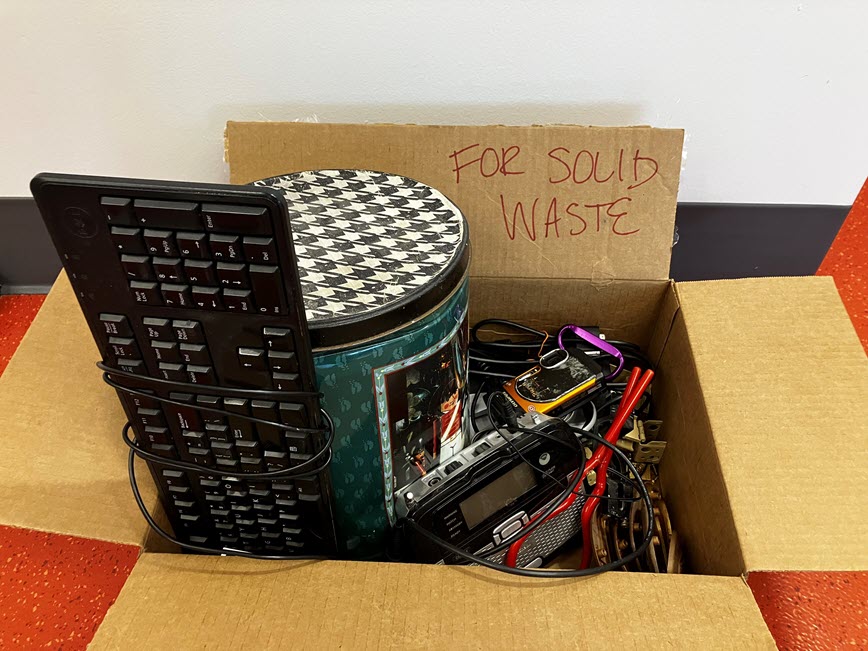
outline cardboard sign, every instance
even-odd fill
[[[643,127],[608,128],[572,126],[527,127],[317,124],[305,123],[227,123],[226,154],[233,183],[244,183],[271,176],[309,169],[356,168],[390,172],[418,179],[441,190],[461,208],[469,222],[474,253],[472,275],[489,277],[587,278],[600,283],[615,279],[660,279],[668,277],[684,131]]]

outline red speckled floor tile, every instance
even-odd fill
[[[780,649],[809,649],[813,651],[828,651],[847,648],[868,650],[868,572],[757,572],[749,575],[748,581],[768,626]]]
[[[16,348],[45,299],[43,295],[21,295],[19,296],[0,296],[0,375],[4,371]]]
[[[867,351],[868,351],[868,180],[866,180],[846,220],[817,272],[817,275],[833,276],[840,294]]]
[[[41,648],[84,649],[90,641],[108,609],[117,597],[138,556],[138,547],[8,527],[0,527],[0,648]]]

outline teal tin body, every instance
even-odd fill
[[[301,286],[322,404],[336,423],[329,477],[338,542],[342,554],[354,558],[375,558],[384,555],[388,530],[395,522],[394,497],[403,488],[465,447],[463,419],[467,373],[469,240],[465,218],[451,201],[431,187],[403,176],[363,170],[319,170],[271,178],[255,183],[281,190],[287,202]]]

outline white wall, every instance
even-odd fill
[[[0,196],[27,196],[30,176],[42,170],[217,181],[227,180],[221,134],[226,120],[287,120],[316,114],[320,121],[379,121],[432,123],[528,123],[645,124],[685,128],[688,135],[681,201],[851,204],[868,169],[868,2],[840,0],[592,2],[549,0],[533,3],[504,0],[415,2],[411,0],[271,2],[149,0],[144,2],[0,0]]]

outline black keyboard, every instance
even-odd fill
[[[330,457],[330,419],[320,412],[313,363],[286,206],[280,193],[264,188],[41,174],[30,185],[102,356],[107,381],[117,389],[135,438],[127,441],[147,461],[177,539],[200,551],[226,549],[243,553],[281,556],[332,555],[335,545],[330,484],[326,468]]]

